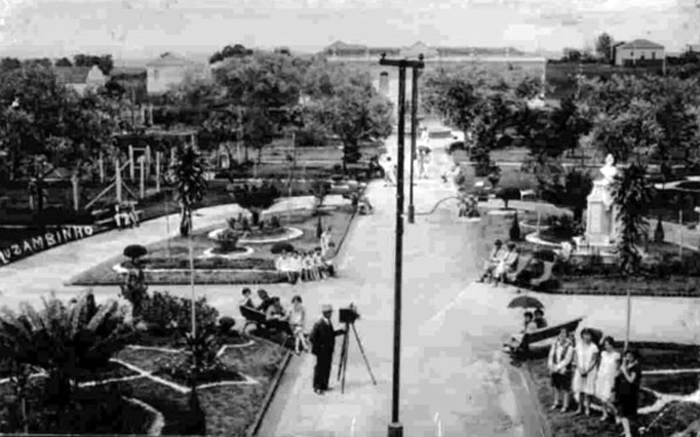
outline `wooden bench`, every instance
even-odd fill
[[[518,262],[518,266],[514,272],[506,273],[505,282],[509,284],[516,284],[520,275],[521,275],[530,264],[533,258],[529,257],[523,261],[519,258]]]
[[[582,317],[560,324],[539,329],[529,333],[524,334],[520,344],[520,349],[526,350],[532,344],[545,340],[556,337],[562,329],[566,329],[570,332],[574,332],[578,327],[578,326],[583,319]]]
[[[277,321],[268,321],[266,315],[262,312],[252,308],[244,306],[239,306],[240,313],[246,319],[242,332],[245,333],[246,329],[249,325],[255,325],[256,329],[262,334],[270,334],[273,330],[283,334],[280,344],[283,346],[287,345],[290,339],[294,337],[291,328],[287,322]]]
[[[517,347],[511,346],[510,352],[516,356],[521,357],[529,351],[530,345],[552,338],[556,337],[563,328],[570,332],[574,332],[584,317],[581,317],[564,323],[539,329],[523,335]]]

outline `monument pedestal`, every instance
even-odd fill
[[[586,225],[586,231],[585,233],[586,243],[591,246],[608,247],[613,246],[616,238],[617,228],[615,221],[616,209],[613,205],[609,196],[608,189],[604,181],[594,181],[593,189],[591,193],[587,198]]]

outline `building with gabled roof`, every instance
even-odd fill
[[[663,62],[665,55],[665,50],[664,46],[645,39],[636,39],[632,41],[618,43],[613,46],[615,66],[626,66],[659,64]]]
[[[191,60],[169,52],[165,52],[156,59],[151,61],[146,65],[147,75],[147,91],[149,95],[162,94],[185,81],[188,77],[196,79],[205,79],[209,78],[211,73],[208,65],[195,62]]]
[[[58,81],[82,95],[88,89],[96,89],[106,84],[108,78],[97,65],[90,67],[54,67],[53,71],[56,76]]]

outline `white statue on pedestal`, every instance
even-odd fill
[[[613,200],[612,189],[611,185],[615,178],[618,173],[618,170],[615,166],[615,160],[612,154],[608,154],[605,160],[605,165],[599,170],[603,176],[602,183],[603,187],[605,188],[603,194],[603,202],[608,210],[610,210],[613,204]]]

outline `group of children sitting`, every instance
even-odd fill
[[[514,274],[517,269],[520,257],[519,250],[514,243],[509,242],[505,249],[501,240],[496,240],[494,246],[487,262],[485,270],[478,282],[490,281],[495,281],[496,284],[509,281],[508,276]]]
[[[285,252],[276,259],[276,269],[287,277],[288,282],[294,284],[298,281],[307,282],[325,279],[329,277],[333,277],[335,273],[334,268],[331,262],[323,259],[321,247],[313,250],[304,252],[295,251],[293,252]]]

